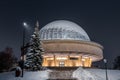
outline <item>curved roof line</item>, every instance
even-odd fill
[[[40,31],[40,32],[47,30],[52,29],[56,30],[54,29],[59,29],[58,32],[60,29],[65,30],[62,32],[67,31],[71,31],[71,33],[74,32],[77,32],[78,37],[80,34],[82,36],[80,40],[83,40],[90,41],[90,39],[88,35],[87,34],[84,29],[77,24],[71,21],[65,20],[57,20],[52,22],[51,22],[44,26]],[[67,37],[69,36],[65,34]],[[43,33],[41,33],[41,34],[42,34]],[[75,33],[73,33],[73,34],[74,34]],[[83,37],[83,38],[82,39],[82,37]],[[65,38],[64,37],[64,39],[65,39]],[[68,39],[69,39],[69,38],[68,37]],[[70,39],[71,39],[71,38],[70,37]],[[79,39],[78,38],[78,40],[79,40]]]

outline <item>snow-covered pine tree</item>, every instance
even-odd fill
[[[38,21],[37,21],[34,33],[33,34],[31,37],[30,44],[31,45],[28,50],[28,53],[26,55],[25,67],[30,70],[34,71],[41,70],[42,69],[42,65],[43,59],[42,54],[44,51],[41,45],[43,43],[40,41],[39,34],[39,25]]]

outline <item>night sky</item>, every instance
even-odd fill
[[[76,23],[82,27],[88,34],[91,40],[99,43],[104,46],[104,56],[107,60],[108,58],[109,67],[112,67],[113,61],[113,60],[116,56],[120,55],[120,2],[107,2],[100,0],[102,2],[98,2],[98,0],[94,1],[88,0],[89,1],[81,0],[35,0],[22,0],[10,0],[8,1],[4,0],[0,0],[0,51],[4,50],[7,46],[12,47],[15,55],[19,58],[20,56],[20,48],[22,45],[22,39],[23,27],[22,23],[25,22],[27,22],[30,28],[26,29],[26,38],[25,36],[26,42],[29,42],[30,36],[33,33],[34,27],[36,20],[39,20],[40,25],[40,29],[41,28],[48,23],[55,20],[63,19],[72,21]],[[103,63],[102,60],[101,63]]]

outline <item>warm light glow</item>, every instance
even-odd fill
[[[66,60],[68,58],[64,57],[58,57],[55,59],[60,60]]]
[[[46,58],[46,60],[53,60],[55,58],[50,57],[52,58]]]
[[[82,61],[85,61],[84,57],[83,59],[82,57]]]
[[[77,57],[77,60],[76,57],[71,57],[73,58],[72,60],[70,56],[62,57],[54,56],[52,57],[44,57],[43,62],[43,66],[50,67],[65,67],[63,66],[70,67],[80,67],[78,66],[87,67],[91,67],[92,61],[93,60],[89,57],[83,57],[81,56]],[[74,60],[74,58],[75,58],[75,59]]]

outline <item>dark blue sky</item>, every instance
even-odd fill
[[[42,27],[48,23],[55,20],[62,19],[69,20],[74,22],[80,25],[88,34],[91,40],[99,43],[104,46],[104,57],[108,59],[109,65],[111,65],[113,61],[113,60],[116,56],[120,55],[120,6],[120,2],[115,2],[114,0],[110,2],[100,0],[98,3],[98,1],[94,1],[88,0],[89,1],[77,0],[32,0],[18,0],[8,0],[10,1],[4,0],[0,0],[0,51],[1,51],[7,46],[13,47],[14,53],[18,58],[20,55],[20,47],[22,44],[22,31],[23,29],[22,22],[26,21],[30,26],[30,27],[31,28],[27,29],[26,42],[28,42],[31,34],[33,33],[34,23],[35,25],[36,20],[39,20],[40,24],[40,27]]]

